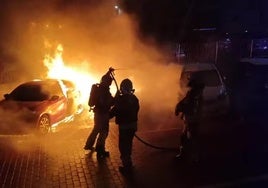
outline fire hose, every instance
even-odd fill
[[[158,146],[151,144],[143,139],[141,138],[135,133],[134,135],[137,140],[138,140],[147,146],[148,146],[155,149],[170,151],[178,151],[179,148],[177,147],[164,147]],[[115,69],[110,67],[109,70],[111,76],[116,86],[117,90],[117,92],[120,92],[120,90],[118,86],[118,84],[114,76],[115,74],[114,75],[114,70],[117,70]]]

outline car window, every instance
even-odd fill
[[[43,82],[42,85],[42,91],[43,93],[47,93],[51,99],[52,96],[59,96],[59,97],[63,96],[63,93],[61,88],[59,84],[57,83],[59,82]]]
[[[63,80],[62,81],[67,89],[70,90],[74,90],[75,88],[74,82],[73,84],[71,81]]]
[[[202,71],[186,71],[182,73],[181,77],[181,81],[185,83],[188,82],[188,81],[191,77],[192,76],[196,77],[199,80],[203,82],[206,86],[213,87],[221,85],[221,82],[217,71],[215,70],[204,70]]]
[[[39,81],[41,82],[35,82],[31,83],[23,84],[19,86],[10,93],[9,98],[16,101],[41,101],[50,99],[53,96],[57,96],[62,97],[63,95],[63,93],[60,86],[57,82],[43,81]]]
[[[12,100],[19,101],[41,101],[49,99],[49,95],[41,90],[41,86],[39,85],[22,85],[18,87],[12,92],[11,91],[10,97]]]

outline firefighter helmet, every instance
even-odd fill
[[[188,87],[198,89],[203,89],[205,86],[203,82],[199,79],[199,80],[194,76],[192,76],[189,81],[188,83]]]
[[[113,80],[111,76],[108,74],[104,74],[106,75],[102,76],[101,80],[101,84],[109,86],[112,84],[112,80]]]
[[[121,92],[124,93],[132,93],[134,91],[132,81],[131,80],[127,78],[128,79],[125,79],[121,82],[120,87]]]

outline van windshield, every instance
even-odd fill
[[[204,70],[202,71],[186,71],[182,73],[181,77],[181,81],[185,83],[187,83],[190,77],[194,75],[194,77],[201,81],[205,84],[205,86],[211,87],[215,87],[221,85],[221,81],[218,74],[216,70]]]

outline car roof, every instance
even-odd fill
[[[259,66],[266,65],[267,67],[268,63],[268,58],[244,58],[240,59],[240,62],[251,63],[249,64],[256,65],[261,65]]]
[[[27,82],[25,82],[20,85],[36,85],[42,83],[51,83],[55,82],[55,83],[59,81],[56,79],[35,79]]]
[[[198,71],[211,70],[215,70],[216,68],[216,66],[212,63],[184,63],[186,64],[182,64],[183,70],[184,71]]]

